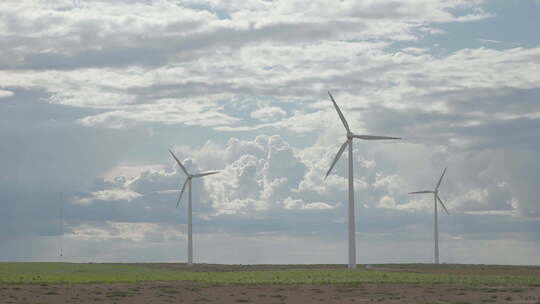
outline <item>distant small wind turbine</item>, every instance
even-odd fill
[[[438,234],[438,214],[437,209],[438,211],[437,205],[438,207],[437,201],[439,202],[447,214],[450,215],[446,207],[441,199],[438,194],[438,190],[447,169],[445,168],[435,188],[435,190],[431,191],[430,190],[422,191],[411,192],[408,194],[417,194],[434,193],[434,263],[439,265],[439,257]]]
[[[178,199],[176,207],[178,208],[183,194],[187,184],[188,186],[188,231],[188,264],[190,267],[193,263],[193,253],[192,230],[192,178],[196,177],[200,177],[219,173],[219,171],[210,171],[193,174],[188,173],[186,169],[179,160],[169,148],[170,153],[176,161],[182,170],[187,176],[186,180],[182,187],[180,195]]]
[[[328,92],[331,100],[347,132],[346,134],[347,140],[342,144],[329,169],[326,174],[325,178],[328,176],[344,151],[348,145],[348,193],[349,205],[348,209],[349,223],[349,260],[348,269],[356,269],[356,258],[355,235],[355,222],[354,199],[354,185],[353,162],[352,148],[353,138],[356,138],[366,140],[385,140],[402,139],[397,137],[376,136],[370,135],[356,135],[352,133],[345,118],[330,92]]]

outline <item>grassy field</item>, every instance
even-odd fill
[[[395,284],[401,283],[424,284],[499,285],[526,286],[540,286],[540,276],[521,276],[499,275],[431,273],[398,272],[394,271],[373,271],[360,268],[358,270],[350,271],[343,269],[302,269],[251,271],[219,272],[194,272],[145,267],[144,264],[137,265],[98,264],[53,263],[0,263],[0,284],[57,284],[98,283],[169,281],[186,281],[215,284],[233,285],[252,284],[262,285],[281,284],[347,284],[370,283]]]

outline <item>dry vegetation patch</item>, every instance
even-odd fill
[[[282,286],[278,285],[258,286],[254,289],[249,286],[201,285],[196,283],[182,282],[150,282],[135,284],[128,283],[108,284],[84,284],[51,286],[29,285],[22,285],[15,288],[0,288],[0,298],[3,303],[20,303],[24,304],[49,303],[134,303],[221,303],[225,304],[234,303],[259,303],[263,304],[286,303],[442,303],[456,304],[475,303],[540,303],[540,287],[517,288],[474,286],[461,286],[441,284],[429,286],[423,286],[415,284],[363,284],[355,286],[332,285],[312,285]],[[56,292],[50,294],[51,289]]]
[[[183,264],[83,264],[51,263],[0,263],[0,288],[1,303],[145,303],[340,303],[524,303],[540,304],[540,272],[539,267],[468,265],[428,265],[416,264],[394,265],[373,265],[367,269],[362,267],[354,271],[347,271],[343,265],[210,265],[206,264],[190,267]],[[93,284],[94,279],[105,283]]]

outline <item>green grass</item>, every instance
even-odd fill
[[[0,284],[47,284],[70,283],[104,283],[127,282],[162,281],[174,281],[179,280],[179,272],[142,267],[106,264],[91,264],[37,262],[33,263],[0,263]]]
[[[540,277],[536,276],[463,275],[451,274],[436,274],[401,272],[379,272],[360,269],[352,271],[339,269],[282,270],[270,271],[236,272],[189,272],[160,269],[141,266],[105,264],[44,263],[0,263],[0,284],[55,284],[137,282],[162,281],[188,281],[215,284],[257,284],[261,285],[276,284],[344,284],[377,283],[392,284],[396,283],[429,284],[499,285],[528,286],[540,284]]]

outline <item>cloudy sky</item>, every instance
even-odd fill
[[[358,263],[432,261],[433,203],[431,196],[410,196],[407,192],[433,188],[444,167],[449,167],[440,192],[452,215],[439,215],[441,261],[463,263],[540,264],[540,34],[540,0],[285,0],[281,1],[153,0],[3,0],[0,9],[0,260],[126,261],[159,261],[182,262],[186,260],[186,204],[175,210],[179,189],[186,178],[166,150],[172,148],[190,171],[221,169],[221,174],[194,181],[195,262],[230,263],[347,263],[347,211],[346,154],[326,181],[324,175],[344,138],[344,130],[326,93],[331,90],[355,133],[404,137],[400,142],[354,142],[354,157]]]

